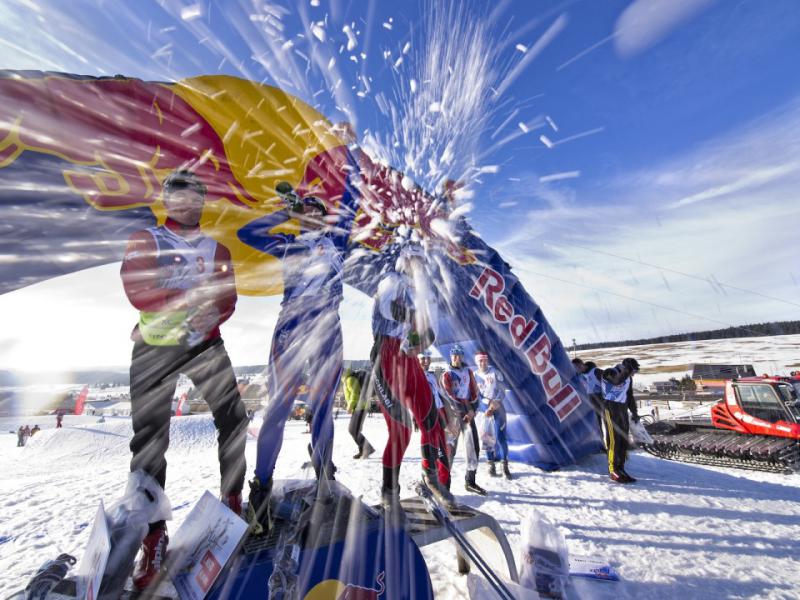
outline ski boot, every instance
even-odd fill
[[[422,447],[422,468],[423,466],[422,480],[423,484],[428,487],[438,502],[448,509],[456,508],[457,504],[455,499],[449,489],[449,475],[447,483],[440,483],[437,472],[437,464],[447,460],[444,453],[437,457],[437,450],[432,446],[426,445]]]
[[[375,448],[367,441],[365,440],[362,450],[359,456],[360,459],[364,459],[368,458],[375,452]]]
[[[489,475],[492,477],[498,477],[499,475],[496,469],[496,461],[492,460],[490,460],[489,462],[488,460],[489,471]]]
[[[619,471],[625,480],[626,479],[625,483],[634,483],[638,480],[637,479],[631,476],[623,469]]]
[[[465,489],[470,492],[484,496],[487,496],[487,491],[476,483],[475,479],[476,475],[476,470],[471,470],[467,472],[465,482]]]
[[[503,460],[502,464],[503,466],[503,474],[506,480],[511,480],[513,479],[513,475],[511,473],[509,469],[508,460]]]
[[[422,481],[425,486],[429,488],[433,495],[439,503],[449,510],[455,509],[458,505],[454,497],[447,487],[447,486],[439,482],[435,473],[430,473],[424,470],[422,477]]]
[[[405,523],[405,514],[400,502],[399,473],[400,467],[387,467],[383,466],[383,483],[381,493],[381,504],[387,524],[396,527],[403,527]]]
[[[404,528],[406,521],[405,513],[400,501],[399,490],[387,489],[383,489],[381,493],[381,505],[383,509],[385,522],[389,526],[397,528]]]
[[[42,565],[28,584],[25,589],[25,593],[24,598],[46,598],[49,594],[66,576],[70,568],[75,565],[77,561],[75,557],[67,554],[61,554],[54,560],[49,560]]]
[[[151,530],[142,542],[141,551],[141,559],[132,577],[133,584],[137,590],[144,590],[159,582],[162,567],[166,558],[168,539],[166,527],[163,523],[151,525]]]
[[[252,481],[249,482],[250,490],[245,520],[249,523],[252,534],[257,536],[266,534],[271,529],[271,516],[269,508],[269,504],[272,488],[272,478],[265,484],[261,483],[258,477],[254,477]]]
[[[616,471],[610,471],[609,476],[610,480],[616,483],[624,484],[633,483],[629,480],[632,478],[627,477],[624,473]]]

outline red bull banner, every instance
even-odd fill
[[[492,363],[504,376],[509,392],[506,402],[508,415],[507,430],[510,458],[549,470],[573,463],[583,456],[601,448],[593,411],[578,380],[568,354],[539,307],[525,290],[506,262],[481,238],[473,233],[466,223],[462,223],[461,239],[467,251],[482,258],[478,263],[457,266],[453,261],[435,261],[439,268],[435,277],[449,282],[454,292],[444,299],[444,313],[450,317],[440,321],[436,333],[437,345],[442,355],[448,357],[450,344],[457,342],[464,347],[468,363],[478,349],[488,352]]]
[[[0,293],[68,272],[120,260],[128,235],[134,230],[164,221],[161,184],[172,170],[188,167],[202,179],[209,190],[201,224],[204,231],[230,248],[237,269],[239,293],[253,295],[272,294],[281,292],[280,271],[275,259],[239,243],[235,233],[242,225],[280,207],[274,188],[279,181],[319,183],[319,173],[330,161],[325,152],[341,145],[324,117],[297,99],[276,88],[222,75],[196,77],[174,83],[157,83],[122,77],[96,78],[54,73],[0,72],[0,207],[4,232],[0,246]],[[323,190],[335,201],[334,183]]]
[[[84,386],[79,394],[76,399],[74,411],[74,415],[82,415],[84,411],[86,401],[88,397],[89,390],[88,386]]]
[[[276,259],[242,243],[236,234],[245,224],[283,207],[275,191],[278,182],[289,182],[300,195],[312,194],[323,200],[330,212],[345,209],[355,214],[341,216],[349,223],[343,242],[364,251],[368,263],[380,264],[377,258],[391,244],[399,227],[411,228],[440,244],[453,259],[466,264],[474,259],[446,237],[437,234],[433,223],[446,221],[446,212],[436,207],[435,199],[389,166],[376,163],[360,150],[349,150],[323,115],[280,89],[229,76],[211,74],[170,83],[148,82],[122,76],[98,78],[58,73],[5,71],[0,73],[0,200],[4,235],[0,243],[0,294],[65,273],[120,260],[130,232],[165,220],[161,186],[168,174],[179,168],[193,170],[209,189],[200,227],[231,250],[240,295],[268,295],[282,292],[281,271]],[[293,219],[281,226],[289,233],[297,233],[299,225]],[[348,183],[357,190],[355,203],[347,192]],[[371,289],[368,281],[358,289]],[[360,271],[353,281],[364,280]]]

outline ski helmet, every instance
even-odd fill
[[[640,368],[638,361],[634,358],[629,357],[622,360],[622,365],[624,366],[629,370],[633,372],[639,372]]]
[[[462,347],[458,344],[454,344],[451,348],[450,351],[450,355],[453,356],[464,356],[464,351]]]

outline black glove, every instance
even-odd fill
[[[634,423],[639,423],[640,419],[639,415],[632,415],[632,419]]]
[[[303,203],[301,198],[297,194],[291,184],[285,181],[281,181],[277,185],[275,189],[280,198],[282,199],[287,209],[291,212],[303,212]]]

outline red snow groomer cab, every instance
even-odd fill
[[[765,376],[737,379],[726,382],[724,399],[711,406],[703,415],[700,408],[689,415],[655,422],[647,428],[654,441],[644,449],[657,457],[679,461],[778,472],[793,472],[800,468],[800,377],[778,377]]]

